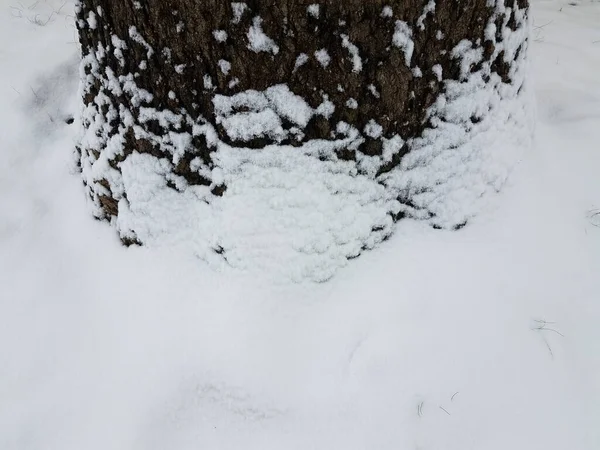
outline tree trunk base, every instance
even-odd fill
[[[83,132],[78,149],[83,178],[97,218],[112,221],[125,244],[181,246],[214,263],[252,270],[259,268],[293,278],[324,281],[349,260],[390,237],[396,220],[408,217],[427,221],[436,228],[459,229],[479,210],[488,193],[499,190],[531,137],[531,119],[526,81],[529,26],[526,1],[496,1],[493,6],[484,0],[467,19],[463,10],[426,5],[411,9],[403,2],[388,2],[393,8],[374,2],[361,11],[348,9],[331,0],[318,11],[303,6],[302,14],[251,4],[241,12],[228,3],[204,4],[216,10],[209,22],[173,11],[173,31],[188,29],[195,41],[179,40],[188,47],[164,46],[169,34],[153,23],[155,11],[142,10],[143,22],[123,3],[110,0],[83,0],[77,15],[83,51],[82,66]],[[287,29],[281,31],[269,21],[275,13],[287,17]],[[382,33],[377,39],[361,28],[366,23],[377,24]],[[205,52],[192,61],[188,52],[192,45]],[[300,44],[322,46],[322,51],[299,51]],[[300,37],[314,28],[315,42],[303,42]],[[225,43],[225,47],[206,43],[207,38]],[[318,28],[325,15],[331,28]],[[124,25],[114,18],[119,15],[130,18]],[[183,11],[188,0],[180,0]]]

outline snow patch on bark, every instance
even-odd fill
[[[265,34],[262,28],[262,19],[256,16],[253,20],[253,24],[250,28],[247,34],[248,40],[249,41],[248,48],[255,52],[265,52],[277,55],[279,51],[279,48],[273,40]]]
[[[315,57],[319,63],[323,68],[327,68],[331,62],[331,58],[327,50],[323,48],[315,52]]]
[[[246,3],[242,2],[232,2],[231,5],[233,13],[234,18],[233,16],[232,23],[237,24],[240,22],[244,12],[248,8]]]
[[[362,60],[360,56],[358,47],[351,42],[348,35],[344,34],[341,35],[342,41],[342,46],[347,49],[350,54],[353,67],[353,72],[358,73],[362,71]]]
[[[435,13],[436,5],[436,1],[434,0],[429,0],[429,1],[426,5],[421,16],[419,17],[417,21],[417,25],[420,30],[424,30],[425,29],[425,25],[424,23],[428,15],[431,14]]]
[[[407,67],[410,67],[411,65],[412,56],[414,51],[414,42],[412,38],[413,34],[411,27],[404,21],[398,20],[396,22],[396,26],[392,41],[394,46],[395,46],[402,50],[405,56],[405,62]]]

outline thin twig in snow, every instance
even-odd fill
[[[553,328],[549,328],[547,325],[555,324],[555,322],[552,322],[541,319],[534,319],[534,322],[539,325],[531,329],[539,332],[546,331],[550,331],[555,333],[562,337],[566,337],[562,333],[557,330]],[[546,337],[542,335],[541,337],[548,349],[553,360],[554,354],[550,345]]]

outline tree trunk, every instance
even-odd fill
[[[355,176],[363,176],[380,184],[391,199],[388,214],[394,220],[408,215],[423,218],[440,227],[461,226],[470,214],[448,212],[448,204],[438,201],[471,160],[461,153],[465,144],[492,127],[487,119],[500,120],[493,112],[521,95],[528,35],[528,0],[248,0],[244,3],[219,0],[80,0],[77,15],[82,52],[83,135],[79,148],[84,179],[98,218],[115,219],[131,206],[133,184],[123,179],[123,165],[133,153],[151,156],[162,163],[160,172],[171,189],[182,192],[193,186],[204,187],[206,203],[216,201],[228,191],[227,177],[220,176],[220,148],[271,149],[276,145],[286,152],[292,147],[319,160],[353,165]],[[138,230],[120,227],[123,242],[143,241]],[[454,157],[461,159],[449,172],[438,165]],[[503,175],[485,180],[496,188]],[[311,142],[323,146],[317,153],[312,150]]]

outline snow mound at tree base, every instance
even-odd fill
[[[393,223],[390,211],[397,207],[395,202],[387,197],[383,186],[372,179],[355,174],[353,165],[322,161],[290,147],[274,147],[261,150],[230,149],[221,152],[221,161],[224,165],[224,176],[228,188],[222,198],[208,197],[201,188],[188,187],[182,194],[167,186],[160,164],[150,155],[132,154],[122,165],[123,178],[129,201],[120,203],[117,225],[123,236],[128,236],[129,230],[135,230],[136,237],[146,246],[176,246],[190,249],[216,267],[231,266],[238,269],[267,273],[279,279],[325,281],[364,249],[373,247],[391,234]]]
[[[219,270],[230,267],[279,279],[321,282],[327,280],[363,250],[373,248],[392,234],[394,225],[392,217],[400,212],[412,217],[421,218],[441,228],[451,228],[465,223],[486,205],[489,193],[499,191],[523,153],[531,143],[531,110],[528,106],[529,96],[525,94],[505,104],[486,120],[495,125],[480,131],[458,149],[438,156],[425,166],[395,174],[398,180],[416,180],[419,173],[422,183],[432,185],[432,191],[414,198],[428,208],[420,210],[398,202],[399,191],[367,176],[358,174],[354,162],[324,161],[301,149],[285,146],[271,146],[261,150],[233,148],[223,145],[217,153],[221,177],[227,188],[222,198],[211,195],[206,187],[190,186],[180,192],[167,185],[166,176],[171,168],[149,154],[132,153],[121,165],[124,188],[128,195],[119,205],[119,215],[115,222],[123,238],[133,236],[148,247],[174,246],[193,252]]]

